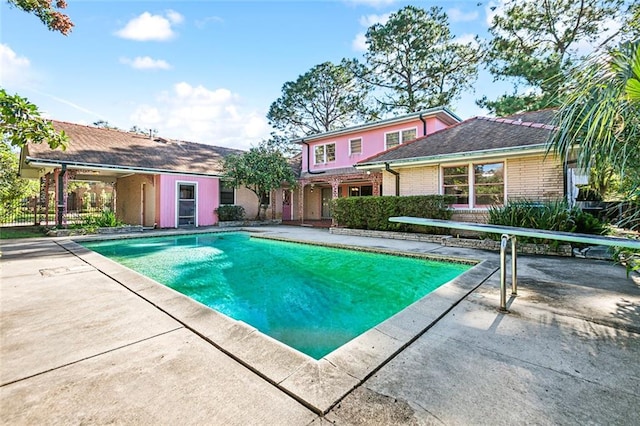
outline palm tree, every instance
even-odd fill
[[[640,40],[624,43],[616,48],[593,55],[571,72],[569,94],[557,114],[555,124],[559,131],[552,133],[547,150],[554,151],[562,158],[569,158],[572,154],[576,154],[579,167],[587,169],[592,167],[601,168],[610,165],[623,179],[626,198],[634,204],[640,203]],[[639,216],[632,219],[636,227],[640,225]],[[639,208],[636,215],[640,216]]]

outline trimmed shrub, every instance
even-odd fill
[[[236,205],[223,205],[214,210],[217,215],[220,221],[239,221],[244,219],[245,210],[242,206]]]
[[[332,200],[333,207],[332,214],[338,225],[350,228],[387,231],[405,231],[437,234],[447,233],[446,229],[388,222],[389,217],[398,216],[408,216],[449,220],[452,214],[450,206],[453,201],[453,197],[438,195],[427,195],[425,196],[391,196],[369,197],[354,197],[340,198]]]
[[[557,200],[545,202],[534,202],[525,200],[510,201],[503,206],[490,207],[488,211],[488,223],[490,224],[537,229],[553,231],[582,233],[596,235],[602,235],[608,232],[608,226],[596,217],[583,211],[577,207],[569,208],[566,200]],[[518,240],[524,242],[557,244],[556,240],[546,240],[534,238],[518,237]],[[500,234],[487,234],[487,238],[494,239],[500,239]]]

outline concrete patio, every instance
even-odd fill
[[[510,314],[498,313],[498,253],[447,247],[435,244],[329,234],[326,229],[283,226],[257,228],[260,234],[293,239],[480,260],[474,271],[431,296],[317,362],[265,337],[243,323],[237,323],[83,248],[66,238],[1,240],[0,281],[0,421],[4,424],[276,424],[299,425],[331,423],[350,425],[367,424],[638,424],[640,412],[640,277],[609,261],[533,256],[519,256],[519,295],[509,301]]]

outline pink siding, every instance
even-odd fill
[[[307,147],[302,145],[302,167],[303,171],[308,171],[307,160],[308,157],[311,164],[311,171],[348,167],[356,163],[381,152],[385,150],[385,133],[415,128],[417,137],[423,137],[423,122],[418,118],[401,123],[377,128],[369,130],[357,130],[349,133],[332,136],[328,136],[308,142],[310,151],[309,156],[307,156]],[[314,164],[314,147],[320,145],[324,145],[330,143],[336,143],[336,160],[325,164]],[[424,117],[427,124],[427,134],[430,134],[438,130],[449,127],[436,117]],[[349,151],[350,139],[362,138],[362,153],[349,155]]]
[[[156,219],[159,227],[164,228],[173,228],[177,226],[176,218],[177,200],[177,182],[186,183],[197,183],[197,188],[196,200],[197,208],[197,226],[209,226],[217,223],[217,217],[213,210],[219,206],[219,179],[212,177],[200,177],[185,175],[158,175],[156,181],[158,207],[156,211],[158,216]]]

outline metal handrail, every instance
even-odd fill
[[[548,239],[571,242],[593,244],[614,247],[621,247],[635,249],[640,249],[640,240],[606,236],[598,236],[586,234],[541,230],[525,228],[454,221],[435,219],[402,216],[400,217],[390,217],[389,221],[394,222],[437,227],[501,234],[500,255],[500,312],[507,312],[506,303],[506,252],[508,241],[511,240],[512,262],[512,295],[517,296],[517,236],[521,236]]]

